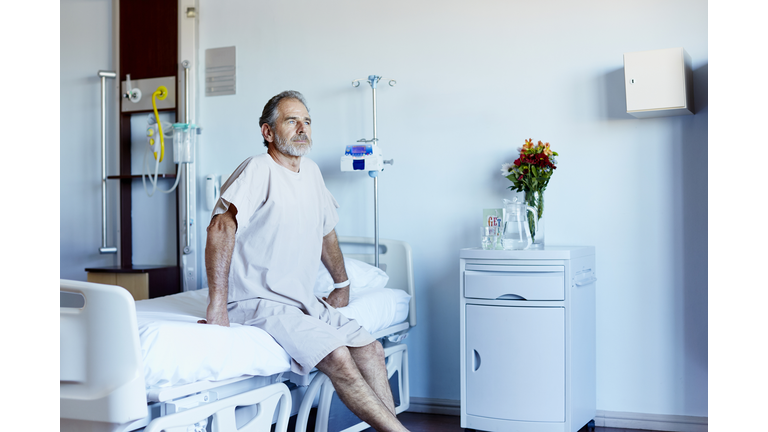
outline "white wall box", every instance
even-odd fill
[[[693,99],[691,57],[682,48],[665,49],[627,53],[624,54],[624,70],[627,113],[639,118],[672,116],[694,114]]]
[[[596,414],[595,265],[594,247],[548,247],[544,250],[498,251],[473,248],[460,250],[460,275],[461,427],[485,431],[548,432],[576,432],[585,425],[593,425]]]

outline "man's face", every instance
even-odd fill
[[[308,112],[303,103],[295,99],[282,99],[278,106],[278,118],[275,125],[274,136],[275,147],[282,153],[293,156],[304,156],[310,151],[312,143],[311,140],[311,120]]]

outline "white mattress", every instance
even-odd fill
[[[261,329],[233,324],[228,328],[196,323],[200,319],[205,318],[208,289],[202,289],[148,300],[136,301],[136,307],[147,389],[180,385],[203,380],[219,381],[246,375],[266,376],[290,371],[290,357],[274,339]],[[410,295],[403,290],[384,288],[366,288],[352,291],[349,305],[338,310],[349,318],[354,319],[370,332],[374,333],[405,321],[407,317]]]

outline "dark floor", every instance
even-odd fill
[[[397,416],[403,425],[412,432],[462,432],[465,430],[460,427],[460,416],[455,416],[404,412]],[[633,429],[596,427],[593,432],[651,432]],[[375,432],[372,427],[362,432]],[[586,426],[578,432],[588,432]]]
[[[411,432],[465,432],[460,426],[460,417],[458,416],[404,412],[397,416],[403,425]],[[616,428],[596,427],[593,432],[652,432],[644,430]],[[307,428],[307,432],[314,432],[314,419],[311,415],[309,423]],[[293,430],[295,420],[295,416],[290,423],[288,430]],[[364,429],[364,432],[375,432],[374,428]],[[586,432],[589,430],[585,427],[578,432]]]

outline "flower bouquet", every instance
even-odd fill
[[[532,217],[529,218],[529,225],[533,241],[532,248],[543,248],[544,243],[543,226],[542,220],[544,207],[543,194],[556,167],[555,157],[559,154],[551,150],[550,145],[539,140],[537,144],[533,144],[532,139],[527,139],[522,147],[518,148],[519,156],[513,163],[506,163],[501,166],[502,175],[514,183],[509,188],[517,192],[524,192],[526,204],[536,209],[538,214],[538,232],[536,232],[535,225]]]

